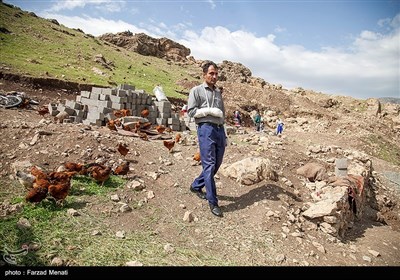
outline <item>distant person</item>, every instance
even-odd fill
[[[253,118],[254,123],[255,125],[255,129],[256,131],[260,131],[261,127],[261,117],[260,112],[257,108],[256,113]]]
[[[281,136],[281,135],[283,132],[283,128],[284,124],[282,120],[279,117],[277,121],[276,134],[277,136]]]
[[[240,110],[235,110],[234,113],[234,119],[235,125],[240,126],[241,126],[241,115],[239,111]]]
[[[186,104],[184,105],[183,106],[181,110],[182,117],[186,112],[187,114],[188,106],[187,104]]]
[[[188,105],[186,104],[184,105],[183,106],[180,113],[181,118],[184,118],[187,113]]]

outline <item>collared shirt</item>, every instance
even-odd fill
[[[204,117],[199,118],[195,118],[195,123],[197,124],[203,122],[209,122],[217,124],[224,124],[225,110],[223,101],[221,93],[219,89],[215,87],[214,90],[209,87],[206,82],[204,82],[197,86],[193,87],[190,91],[188,101],[188,113],[189,117],[193,117],[196,113],[197,109],[211,107],[219,108],[223,113],[224,118],[219,118],[214,116],[208,115]]]

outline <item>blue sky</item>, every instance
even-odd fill
[[[328,94],[351,96],[357,98],[400,97],[400,0],[388,1],[383,0],[373,1],[364,0],[342,1],[337,0],[327,1],[256,1],[215,1],[211,0],[201,1],[161,1],[69,0],[65,1],[51,0],[44,1],[26,0],[4,0],[2,1],[32,12],[43,18],[53,19],[70,28],[79,28],[85,32],[96,36],[106,33],[116,33],[129,30],[134,33],[143,32],[155,38],[166,37],[178,42],[191,49],[191,55],[198,60],[212,59],[218,64],[224,60],[241,63],[252,71],[253,76],[262,78],[271,84],[282,84],[283,88],[292,89],[298,87]]]

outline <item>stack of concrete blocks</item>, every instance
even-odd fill
[[[73,122],[80,123],[86,117],[85,110],[85,106],[82,105],[69,100],[66,100],[65,105],[61,103],[57,104],[53,104],[53,103],[48,104],[48,107],[50,115],[55,117],[60,115],[60,113],[65,112],[70,117],[68,118],[62,119],[63,123],[69,123]]]
[[[65,105],[61,104],[49,104],[49,110],[52,116],[56,116],[60,112],[67,112],[70,117],[62,122],[83,123],[87,125],[92,125],[103,126],[109,120],[116,118],[112,111],[124,109],[129,109],[132,116],[140,116],[142,110],[147,108],[150,112],[147,118],[140,118],[141,123],[149,121],[153,124],[162,124],[169,127],[173,130],[178,131],[186,130],[186,125],[183,121],[179,120],[179,115],[171,112],[171,103],[168,101],[154,101],[152,97],[143,90],[135,90],[134,86],[124,84],[114,88],[105,88],[93,87],[91,91],[81,91],[81,94],[76,97],[76,101],[66,100]]]
[[[184,121],[185,120],[180,120],[179,115],[178,113],[172,113],[171,107],[171,103],[168,101],[162,100],[164,101],[154,101],[154,103],[157,109],[158,114],[156,120],[156,124],[161,125],[163,125],[170,128],[175,131],[182,131],[186,130],[186,125]]]

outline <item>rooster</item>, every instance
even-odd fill
[[[168,149],[170,153],[172,153],[174,145],[175,145],[175,140],[164,140],[163,142],[164,146]]]
[[[129,151],[129,149],[128,149],[126,144],[119,143],[117,149],[119,153],[125,157]]]

